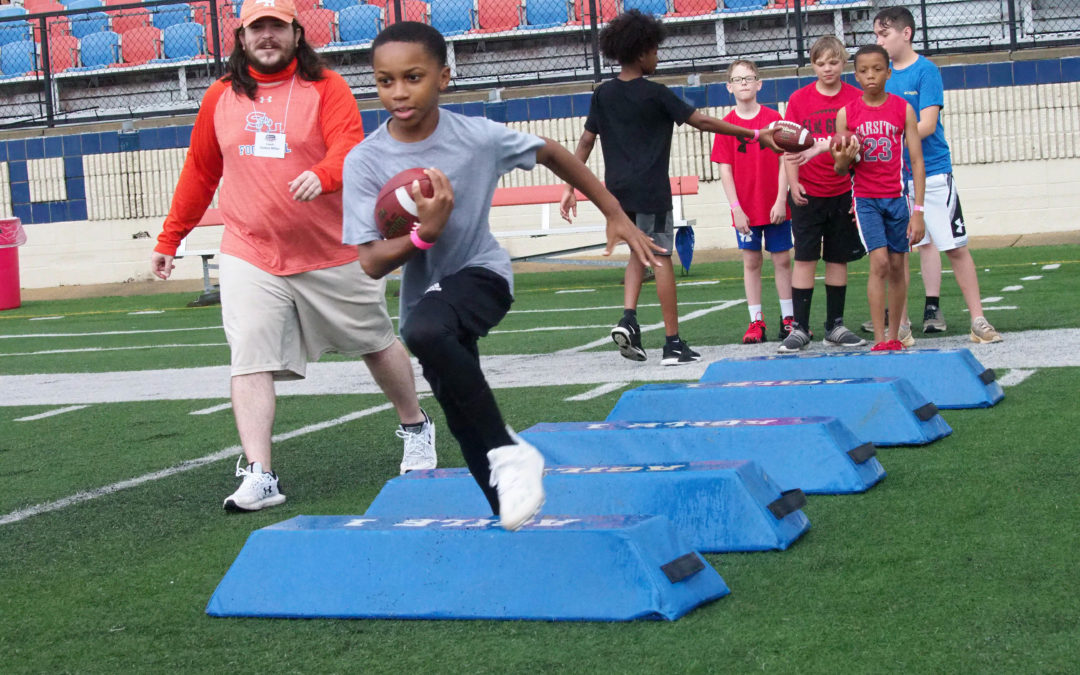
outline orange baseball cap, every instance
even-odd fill
[[[260,18],[269,17],[275,18],[290,24],[298,18],[295,6],[292,0],[246,0],[243,4],[240,16],[242,25],[246,27]]]

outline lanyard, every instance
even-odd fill
[[[290,82],[289,92],[288,93],[284,118],[282,125],[282,132],[285,133],[287,126],[287,121],[291,100],[291,96],[296,77],[294,74]],[[259,113],[255,107],[254,100],[251,100],[253,111],[257,114]]]

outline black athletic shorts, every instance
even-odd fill
[[[807,196],[808,204],[800,207],[789,196],[795,261],[815,261],[822,259],[829,263],[848,263],[863,257],[866,253],[853,215],[850,211],[852,203],[852,196],[850,192],[838,196],[826,197]]]

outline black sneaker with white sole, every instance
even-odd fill
[[[624,316],[611,331],[611,337],[619,349],[621,355],[628,359],[636,361],[644,361],[648,358],[641,344],[641,331],[637,322]]]
[[[837,322],[827,334],[822,343],[829,346],[846,347],[856,347],[868,344],[865,339],[861,338],[844,326],[843,323]]]
[[[806,348],[811,343],[811,337],[804,329],[797,324],[793,324],[790,332],[778,348],[778,352],[784,353],[797,352]]]
[[[681,339],[676,342],[667,342],[663,348],[662,359],[662,365],[667,366],[681,365],[698,361],[702,357],[699,353],[691,349],[687,343]]]

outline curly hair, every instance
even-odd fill
[[[234,47],[226,66],[227,72],[223,79],[231,84],[232,90],[239,95],[244,95],[253,100],[259,85],[248,71],[249,62],[242,44],[242,31],[245,29],[241,26],[236,29]],[[292,24],[293,28],[300,31],[300,37],[295,54],[298,64],[296,74],[300,79],[308,81],[318,81],[324,79],[323,70],[326,64],[305,39],[303,26],[295,19]]]
[[[876,44],[875,44],[861,46],[854,56],[853,61],[856,65],[860,56],[866,56],[875,54],[881,56],[888,67],[890,61],[888,53],[884,48]]]
[[[665,37],[664,28],[661,21],[636,9],[631,9],[613,19],[599,34],[599,44],[603,55],[608,59],[623,64],[633,63],[640,57],[660,45]]]

